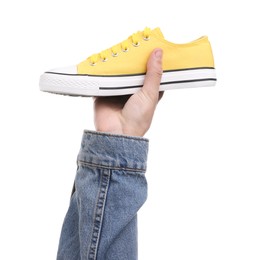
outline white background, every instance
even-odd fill
[[[253,56],[253,16],[252,1],[206,1],[202,0],[154,1],[76,1],[55,0],[47,1],[18,0],[0,2],[0,124],[0,211],[0,260],[48,260],[55,259],[62,222],[68,206],[76,168],[76,160],[83,129],[94,129],[92,99],[47,94],[39,91],[38,82],[41,72],[56,67],[77,64],[88,56],[116,44],[138,30],[143,30],[145,26],[161,28],[167,40],[178,43],[191,41],[203,35],[208,35],[213,47],[218,79],[217,87],[167,91],[158,107],[152,127],[146,136],[151,140],[147,176],[149,184],[149,199],[139,213],[139,259],[193,260],[254,260],[254,136],[253,114],[254,110]]]

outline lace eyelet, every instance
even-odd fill
[[[140,42],[134,43],[133,41],[132,44],[135,48],[136,47],[140,46]]]
[[[100,60],[103,62],[106,62],[108,59],[109,58],[105,58]]]
[[[128,52],[129,50],[129,48],[125,49],[122,49],[123,52]]]
[[[118,55],[118,53],[113,53],[112,51],[112,56],[115,57],[119,56]]]
[[[144,37],[142,38],[146,41],[149,41],[150,40],[150,36],[146,37]]]
[[[95,66],[97,64],[94,62],[90,62],[90,66]]]

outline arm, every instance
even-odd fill
[[[161,54],[159,50],[154,50],[148,62],[146,79],[142,89],[130,97],[108,97],[95,99],[95,120],[96,132],[86,130],[83,135],[81,147],[77,160],[78,166],[75,182],[75,190],[71,198],[70,206],[65,219],[60,240],[57,260],[70,260],[74,259],[91,260],[137,260],[137,212],[146,200],[147,194],[147,186],[145,176],[148,147],[148,140],[142,137],[150,127],[155,109],[159,99],[159,87],[161,76]]]

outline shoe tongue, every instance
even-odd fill
[[[153,30],[152,31],[153,34],[159,38],[163,38],[164,40],[164,36],[159,27],[158,27]]]

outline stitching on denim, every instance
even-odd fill
[[[84,130],[84,134],[86,134],[102,136],[118,138],[129,139],[137,141],[142,141],[147,143],[150,141],[147,138],[135,136],[131,136],[125,135],[117,134],[102,132],[98,132],[86,130]]]
[[[97,201],[95,210],[93,228],[91,241],[90,248],[88,254],[88,259],[91,260],[96,260],[98,248],[103,219],[105,206],[108,190],[110,179],[111,174],[110,171],[103,170],[101,177],[101,182]]]
[[[145,167],[140,169],[136,168],[120,167],[114,166],[101,165],[101,164],[90,163],[80,160],[79,159],[77,163],[81,165],[86,166],[94,167],[99,168],[97,167],[104,169],[121,170],[137,172],[140,172],[141,173],[146,171]]]

